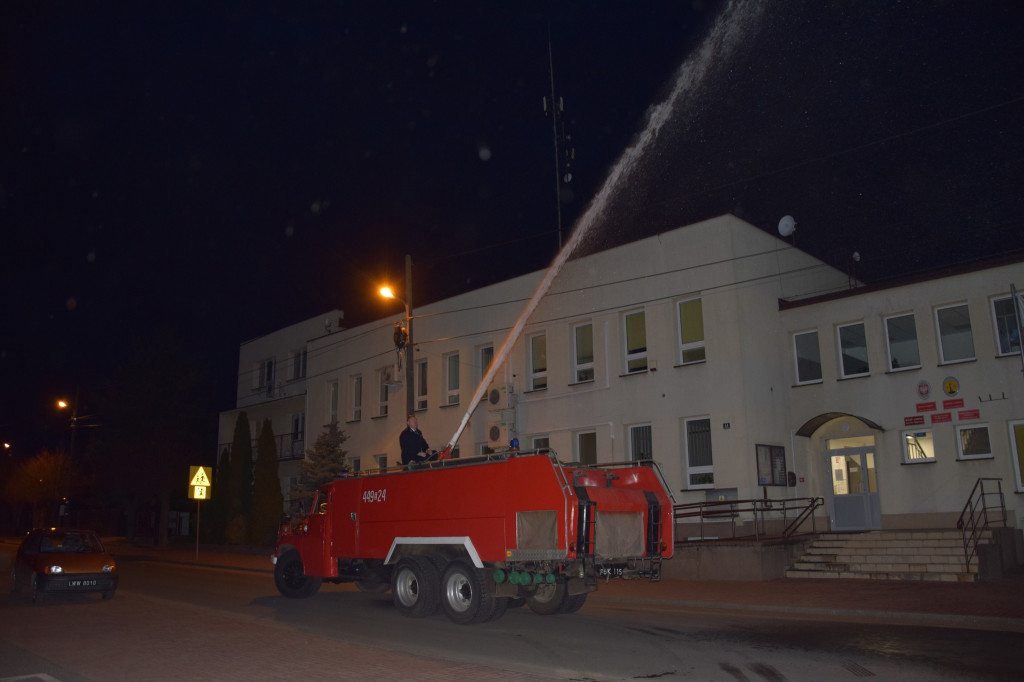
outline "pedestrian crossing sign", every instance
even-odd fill
[[[212,484],[211,473],[209,467],[197,466],[190,466],[189,499],[203,500],[209,499],[209,495]]]

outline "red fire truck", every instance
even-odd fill
[[[322,582],[353,582],[364,591],[391,591],[394,604],[404,616],[429,616],[441,606],[453,622],[467,624],[499,618],[511,604],[527,604],[534,612],[547,615],[577,611],[602,578],[660,580],[662,560],[673,556],[672,500],[660,470],[654,462],[628,462],[593,466],[560,463],[553,451],[546,451],[507,451],[479,457],[443,460],[380,473],[342,478],[319,488],[308,516],[280,533],[274,557],[276,586],[285,597],[298,598],[314,595]]]

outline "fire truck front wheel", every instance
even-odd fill
[[[395,607],[404,615],[412,617],[423,617],[431,615],[436,612],[440,599],[440,581],[436,567],[428,558],[420,556],[411,556],[400,560],[392,574],[392,596]]]
[[[282,595],[288,598],[303,598],[311,596],[319,589],[321,582],[320,578],[305,575],[301,558],[296,550],[290,550],[279,557],[275,565],[274,576],[275,584]]]
[[[482,622],[498,615],[496,598],[487,593],[484,574],[463,561],[454,561],[447,566],[441,583],[443,607],[448,618],[458,624],[470,624]]]

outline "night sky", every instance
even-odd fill
[[[601,249],[730,211],[770,232],[787,213],[797,220],[796,245],[845,270],[857,250],[856,277],[876,281],[1024,250],[1024,46],[1024,4],[1010,1],[851,2],[558,2],[491,4],[455,2],[67,2],[11,0],[0,5],[0,217],[3,314],[0,323],[0,440],[36,445],[53,438],[53,397],[100,390],[133,343],[172,332],[208,371],[214,411],[233,408],[238,343],[334,308],[344,309],[349,326],[394,314],[373,293],[381,278],[401,278],[405,253],[414,256],[415,303],[424,303],[545,267],[558,251],[555,175],[573,174],[560,190],[563,229],[572,229],[625,149],[643,137],[648,111],[668,95],[684,63],[694,68],[702,42],[724,15],[738,40],[705,58],[706,76],[684,95],[634,171],[614,191],[585,248]],[[563,150],[574,149],[571,167],[555,170],[552,122],[542,110],[542,96],[550,96],[549,35],[557,96],[565,99]]]

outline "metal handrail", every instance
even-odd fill
[[[1002,491],[1000,478],[979,478],[971,492],[957,523],[957,529],[961,531],[965,560],[965,570],[970,571],[970,563],[976,553],[983,533],[989,527],[1005,527],[1007,519],[1004,496]],[[995,484],[996,492],[986,491],[986,481],[990,484]],[[991,497],[998,501],[990,506],[989,501]]]
[[[731,528],[731,536],[725,540],[741,540],[752,539],[757,541],[779,539],[790,539],[809,518],[811,522],[811,533],[815,533],[814,511],[823,505],[823,497],[809,497],[811,498],[756,499],[713,501],[674,505],[673,514],[675,523],[688,519],[699,519],[700,529],[699,540],[677,540],[677,545],[696,541],[705,542],[709,540],[705,532],[705,521],[718,521],[728,518]],[[753,520],[753,535],[736,536],[736,519],[747,513]],[[767,516],[775,514],[780,516],[785,526],[780,535],[769,535],[766,531]],[[795,514],[791,521],[790,514]]]

